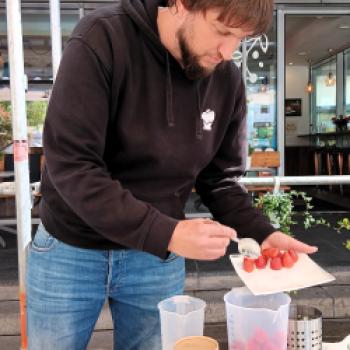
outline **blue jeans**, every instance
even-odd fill
[[[156,303],[175,294],[183,294],[184,278],[184,259],[172,253],[166,261],[145,252],[133,250],[98,250],[77,248],[63,243],[52,236],[40,225],[28,252],[27,281],[27,325],[29,350],[81,350],[86,348],[102,308],[107,297],[112,316],[114,328],[114,349],[123,350],[161,350],[159,312]]]

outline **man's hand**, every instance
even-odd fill
[[[236,237],[236,231],[226,226],[222,225],[217,222],[207,219],[195,219],[191,220],[181,220],[176,226],[168,246],[168,250],[186,258],[202,260],[215,260],[225,255],[227,247],[230,243],[231,238]]]
[[[311,254],[317,252],[318,248],[315,246],[311,246],[306,244],[287,235],[279,231],[276,231],[271,234],[265,239],[261,245],[262,249],[273,247],[279,248],[281,250],[287,250],[292,249],[298,252],[302,253]]]

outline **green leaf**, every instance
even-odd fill
[[[345,248],[349,250],[350,250],[350,240],[347,240],[344,244]]]

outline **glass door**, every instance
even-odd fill
[[[349,49],[344,52],[344,92],[345,90],[344,99],[344,110],[346,115],[350,117],[350,49]]]
[[[346,6],[333,7],[329,5],[322,7],[293,6],[283,5],[277,5],[277,113],[277,142],[281,157],[281,166],[279,174],[284,175],[286,147],[286,140],[293,139],[293,147],[309,146],[312,133],[322,130],[332,131],[331,118],[340,111],[339,100],[344,105],[336,91],[342,90],[339,79],[334,85],[326,86],[326,80],[331,72],[332,77],[341,73],[335,67],[339,67],[339,61],[337,56],[336,65],[329,57],[334,56],[349,43],[349,34],[345,29],[350,17],[350,8]],[[300,107],[301,113],[295,114],[286,113],[292,102]],[[310,66],[314,67],[312,84],[307,84],[311,77],[309,73]],[[329,59],[326,66],[316,65]],[[291,23],[287,28],[287,20]],[[288,85],[286,79],[290,79]],[[306,153],[300,152],[301,156]],[[298,164],[297,160],[294,164]]]

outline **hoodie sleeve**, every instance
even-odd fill
[[[178,221],[163,214],[152,206],[135,198],[130,191],[123,188],[120,182],[111,178],[103,158],[105,150],[106,136],[110,113],[110,100],[117,98],[111,94],[111,75],[93,49],[85,42],[78,38],[70,40],[65,48],[51,98],[45,123],[44,140],[45,165],[49,178],[57,192],[74,213],[78,216],[92,229],[109,240],[130,248],[145,251],[163,258],[167,256],[167,247],[174,229]]]
[[[209,208],[215,219],[222,223],[235,229],[240,237],[253,237],[260,243],[270,234],[276,230],[269,222],[269,220],[263,215],[261,211],[253,207],[250,199],[245,188],[238,183],[239,178],[244,175],[245,165],[245,160],[247,155],[246,106],[245,88],[242,79],[236,97],[236,104],[231,122],[219,149],[215,157],[211,162],[199,175],[196,182],[196,190],[205,205]]]

